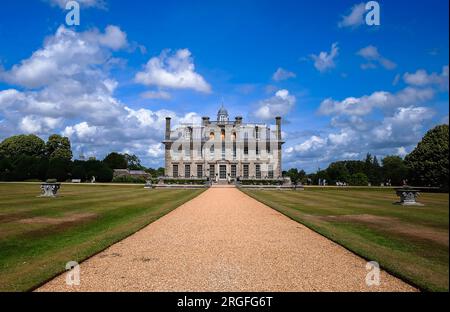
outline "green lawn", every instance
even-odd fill
[[[354,188],[345,189],[341,188],[307,188],[303,191],[242,190],[247,194],[340,244],[367,259],[378,261],[383,268],[426,291],[448,291],[449,287],[449,194],[421,194],[420,201],[425,207],[392,205],[397,199],[394,190],[384,189]]]
[[[40,191],[38,184],[0,184],[0,291],[24,291],[32,289],[47,280],[64,271],[66,262],[73,260],[80,262],[126,237],[166,214],[183,203],[199,195],[204,190],[145,190],[143,186],[87,185],[63,185],[57,198],[38,198]]]

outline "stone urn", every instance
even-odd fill
[[[42,183],[41,186],[41,193],[40,197],[56,197],[57,195],[58,190],[60,189],[61,185],[60,183]]]
[[[395,189],[396,193],[400,198],[400,201],[395,204],[406,205],[412,205],[423,206],[423,204],[417,202],[417,198],[420,194],[420,190],[407,186],[403,186],[403,187]]]

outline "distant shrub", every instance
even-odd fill
[[[262,180],[256,179],[243,179],[245,180],[241,180],[241,184],[244,185],[281,185],[283,182],[279,180],[271,179],[260,179]]]
[[[114,183],[131,183],[142,184],[146,183],[146,179],[143,177],[125,176],[117,176],[119,177],[114,177],[112,181]]]

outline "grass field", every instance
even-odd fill
[[[393,190],[385,189],[351,188],[347,189],[327,188],[308,188],[303,191],[287,191],[243,190],[247,194],[327,237],[367,259],[376,261],[387,270],[424,290],[431,291],[448,291],[449,287],[449,194],[421,194],[420,200],[425,206],[411,206],[407,207],[391,204],[398,200]]]
[[[33,288],[64,270],[67,262],[73,260],[79,262],[137,231],[187,201],[199,195],[203,190],[146,190],[141,186],[63,185],[59,193],[60,197],[52,199],[36,197],[40,194],[39,184],[0,184],[0,291],[25,291]]]

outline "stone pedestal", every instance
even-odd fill
[[[61,185],[60,183],[45,183],[41,184],[41,193],[40,197],[56,197],[57,195],[58,190],[60,189]]]
[[[417,197],[418,197],[420,193],[419,192],[420,190],[408,187],[404,187],[395,189],[396,190],[396,194],[400,197],[400,201],[395,204],[398,204],[407,206],[410,205],[423,206],[423,204],[417,202]]]

